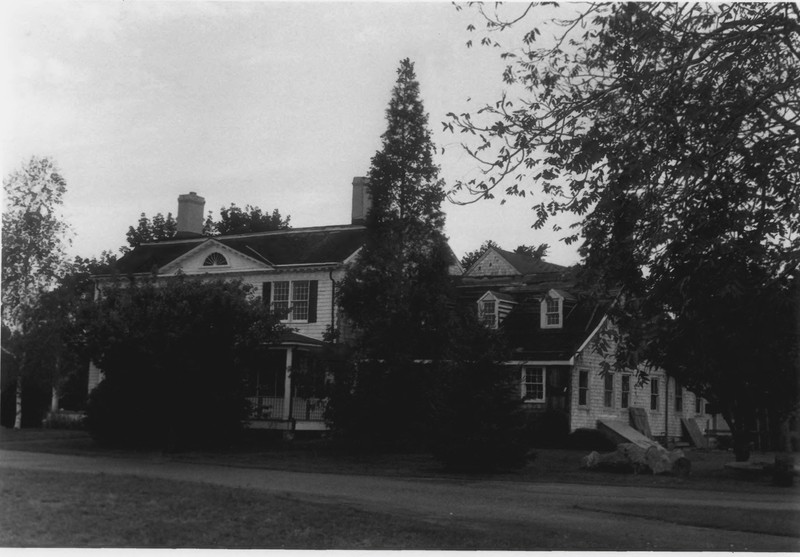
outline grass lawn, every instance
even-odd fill
[[[550,547],[559,541],[554,532],[521,528],[517,525],[483,520],[480,524],[456,520],[441,522],[420,520],[412,516],[399,516],[358,510],[346,505],[265,494],[243,489],[227,488],[194,483],[120,476],[55,473],[6,469],[0,476],[0,547],[80,547],[326,549],[525,549]]]
[[[157,451],[134,451],[97,447],[85,431],[34,429],[14,430],[0,427],[0,449],[64,454],[153,458],[229,466],[309,472],[375,475],[397,477],[434,477],[461,480],[486,479],[534,482],[558,482],[721,490],[739,492],[773,489],[769,475],[732,475],[723,465],[734,460],[732,452],[720,451],[687,450],[686,455],[692,464],[692,472],[688,478],[646,474],[640,475],[580,470],[580,460],[590,450],[536,449],[535,455],[523,469],[503,471],[487,476],[448,473],[429,453],[375,453],[347,450],[327,439],[303,438],[287,443],[262,431],[250,431],[243,441],[226,451],[196,451],[165,454]],[[792,489],[800,496],[799,481]]]

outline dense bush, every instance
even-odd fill
[[[326,416],[332,425],[337,439],[360,449],[375,450],[417,450],[426,448],[429,438],[427,398],[430,368],[426,365],[410,362],[392,364],[378,361],[356,361],[350,359],[337,362],[331,399]]]
[[[596,429],[580,428],[570,434],[567,439],[567,448],[579,450],[606,452],[610,452],[616,450],[616,444],[609,439],[603,432]]]
[[[242,428],[249,415],[243,387],[247,371],[258,363],[259,346],[270,340],[279,327],[260,301],[250,298],[250,287],[239,282],[207,281],[177,277],[157,284],[151,281],[111,285],[86,316],[86,346],[89,356],[104,372],[105,378],[91,394],[87,412],[87,427],[96,440],[102,443],[177,449],[201,446],[216,446],[229,443]]]
[[[528,418],[527,431],[527,440],[533,447],[550,448],[561,448],[566,445],[568,436],[570,433],[570,426],[569,417],[566,412],[554,410],[549,410],[544,412],[532,415]]]
[[[489,361],[474,361],[441,366],[436,372],[436,379],[432,393],[432,405],[431,428],[433,435],[433,453],[445,466],[448,470],[472,472],[490,472],[498,469],[520,467],[525,464],[525,456],[528,448],[525,442],[525,422],[515,384],[509,371]]]

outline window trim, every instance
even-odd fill
[[[650,409],[653,411],[658,411],[660,403],[660,389],[659,378],[650,378]]]
[[[497,329],[498,325],[498,305],[497,300],[493,298],[489,299],[485,299],[482,297],[478,302],[479,316],[480,322],[485,326],[491,329]],[[485,304],[491,304],[493,309],[491,313],[492,321],[490,324],[486,318],[490,313],[484,311]]]
[[[230,267],[230,263],[227,257],[223,254],[218,251],[214,251],[209,254],[205,257],[201,266],[203,268],[225,268]],[[212,261],[213,256],[217,256],[222,259],[225,263],[217,263]]]
[[[630,382],[631,374],[621,374],[621,408],[625,409],[630,407]]]
[[[677,380],[675,383],[675,389],[674,410],[677,412],[683,412],[683,387]]]
[[[604,375],[604,379],[603,390],[604,395],[603,399],[604,407],[607,408],[615,408],[614,401],[614,374],[609,372]],[[610,382],[610,388],[608,387]]]
[[[521,396],[524,403],[542,403],[546,402],[546,388],[547,384],[546,379],[546,367],[542,366],[523,366],[521,369]],[[541,384],[541,398],[527,398],[528,393],[527,386],[529,383],[532,385],[537,385]],[[531,382],[528,382],[528,371],[537,371],[541,372],[541,381]]]
[[[589,403],[589,370],[579,370],[578,377],[578,406],[588,407]],[[583,402],[581,402],[581,396],[583,393]]]
[[[564,297],[554,290],[550,290],[542,299],[540,303],[540,328],[545,329],[558,329],[563,328],[563,323],[564,319],[563,315],[564,305]],[[557,315],[558,319],[558,323],[548,323],[548,316],[552,315]],[[549,311],[548,302],[556,302],[557,312]]]
[[[271,291],[270,310],[274,312],[276,303],[287,303],[286,316],[279,321],[282,323],[295,323],[302,324],[309,323],[309,316],[311,309],[311,279],[304,279],[302,280],[284,280],[271,282]],[[307,303],[306,318],[302,319],[298,319],[294,318],[294,304],[298,301]],[[306,282],[306,300],[297,300],[294,298],[295,292],[295,284]],[[287,299],[276,300],[276,287],[280,284],[287,284]]]

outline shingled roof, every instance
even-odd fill
[[[172,240],[142,244],[121,258],[115,265],[115,271],[126,274],[149,273],[160,268],[202,244],[212,240],[223,244],[247,256],[275,266],[307,265],[343,262],[358,250],[365,242],[365,227],[361,225],[344,225],[337,226],[302,228],[247,234]]]
[[[522,275],[538,273],[563,272],[568,269],[563,266],[543,261],[543,260],[534,258],[530,256],[500,249],[495,247],[494,250],[504,258]]]

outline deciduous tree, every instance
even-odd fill
[[[4,206],[2,224],[2,322],[14,336],[27,335],[34,327],[35,321],[33,309],[41,295],[53,287],[58,279],[63,276],[67,268],[65,247],[68,242],[69,227],[59,213],[67,185],[53,161],[46,157],[33,157],[21,168],[4,179]],[[18,374],[16,382],[16,415],[14,427],[21,428],[22,408],[23,373],[30,367],[27,362],[29,354],[20,343],[11,343],[19,349],[14,355]]]
[[[247,205],[243,209],[232,203],[229,207],[222,207],[219,212],[219,219],[215,221],[210,211],[205,223],[204,234],[212,236],[228,234],[238,234],[286,229],[290,228],[290,216],[283,218],[277,208],[270,213],[263,210],[256,206]]]
[[[169,212],[165,218],[161,212],[155,215],[152,219],[148,218],[145,213],[141,213],[138,223],[136,227],[130,226],[126,235],[128,246],[124,246],[120,248],[120,252],[127,253],[140,244],[173,238],[177,233],[177,222]]]
[[[248,418],[244,387],[247,371],[259,365],[258,354],[282,327],[258,298],[250,296],[251,287],[238,281],[209,281],[181,276],[165,282],[146,280],[130,284],[112,283],[104,287],[102,297],[90,308],[83,321],[84,343],[88,355],[105,374],[105,378],[91,394],[88,413],[90,431],[99,441],[133,445],[150,445],[167,449],[228,443]]]
[[[452,114],[445,127],[479,140],[465,146],[486,170],[481,176],[457,185],[453,194],[488,198],[498,194],[534,197],[537,228],[564,211],[580,216],[580,233],[567,236],[567,242],[580,239],[589,282],[600,289],[624,288],[613,313],[621,332],[615,365],[643,370],[641,362],[661,367],[715,402],[737,432],[744,432],[764,403],[784,418],[797,399],[797,391],[786,384],[786,377],[797,377],[797,343],[771,327],[754,329],[751,325],[760,306],[781,315],[796,302],[800,231],[800,9],[792,3],[679,4],[671,3],[614,3],[565,8],[557,20],[530,23],[518,48],[505,51],[507,93],[475,114]],[[480,7],[487,23],[487,36],[528,23],[543,8],[530,4],[509,18]],[[716,335],[713,341],[683,344],[690,330]],[[763,358],[760,367],[750,358],[729,358],[743,345]],[[766,403],[746,394],[755,383],[775,397]],[[796,332],[798,314],[789,310],[783,325]]]

